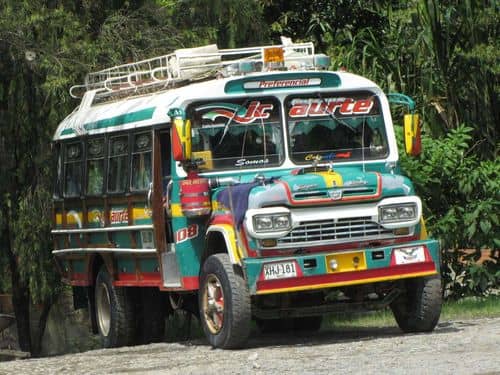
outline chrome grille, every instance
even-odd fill
[[[319,241],[326,243],[337,243],[347,242],[354,239],[366,239],[394,237],[393,230],[384,228],[377,223],[372,221],[370,217],[360,217],[356,218],[345,218],[336,220],[332,219],[314,221],[302,222],[289,233],[285,236],[278,239],[278,246],[293,244],[307,243]]]

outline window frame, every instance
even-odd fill
[[[390,154],[390,143],[387,130],[387,126],[385,121],[382,103],[379,96],[374,92],[368,89],[362,89],[360,90],[352,90],[334,91],[322,92],[320,97],[324,99],[359,96],[370,95],[374,98],[379,112],[377,115],[381,118],[385,136],[386,149],[384,154],[373,156],[365,156],[364,161],[385,160]],[[290,106],[290,102],[295,99],[314,99],[316,93],[304,92],[306,93],[296,93],[286,96],[283,101],[283,119],[287,142],[287,152],[289,159],[294,165],[301,166],[311,164],[312,160],[297,161],[292,150],[292,146],[289,122],[290,120],[289,112]],[[320,161],[324,163],[327,162],[339,163],[348,162],[353,162],[355,163],[362,162],[362,158],[349,159],[336,159]],[[314,118],[308,118],[306,117],[304,121],[310,121]],[[375,116],[369,114],[367,116]],[[329,118],[328,114],[325,118]],[[310,151],[312,155],[314,152]]]
[[[153,130],[154,129],[150,128],[145,130],[134,131],[129,133],[129,177],[128,189],[130,193],[139,193],[143,192],[148,191],[153,180]],[[150,180],[148,186],[138,189],[133,188],[133,174],[134,170],[133,167],[134,159],[134,155],[140,154],[144,154],[148,153],[149,151],[150,157]],[[134,149],[135,138],[143,134],[148,134],[150,138],[149,147],[148,151],[139,151],[135,152]]]
[[[131,162],[131,155],[130,151],[131,143],[131,134],[135,133],[128,131],[130,132],[123,132],[111,133],[107,135],[107,141],[106,143],[108,150],[106,158],[107,159],[106,182],[106,186],[105,188],[106,194],[113,196],[128,194],[130,191],[130,184]],[[113,157],[119,157],[117,156],[111,156],[111,148],[110,144],[112,140],[121,137],[126,137],[127,149],[125,156],[126,156],[126,160],[125,165],[127,174],[124,189],[123,191],[110,191],[109,188],[110,175],[111,159]]]
[[[90,197],[97,197],[101,196],[105,194],[105,187],[107,184],[107,158],[108,154],[107,149],[107,142],[108,137],[105,135],[98,135],[86,139],[85,142],[85,179],[85,196]],[[89,175],[89,161],[97,161],[102,159],[103,164],[102,169],[102,182],[101,191],[98,193],[88,193]],[[97,158],[93,157],[89,157],[90,155],[89,151],[89,146],[90,142],[100,139],[102,140],[102,156]]]
[[[85,175],[84,169],[85,167],[83,163],[85,159],[85,145],[82,139],[73,139],[62,144],[63,153],[62,160],[63,175],[62,184],[62,196],[65,198],[80,198],[83,194],[83,186],[85,182],[84,179]],[[80,184],[78,193],[74,195],[69,195],[66,188],[67,170],[67,165],[71,163],[75,164],[80,163],[80,169],[79,182]],[[74,162],[68,162],[67,151],[70,146],[75,144],[79,144],[80,148],[80,156],[78,161]]]

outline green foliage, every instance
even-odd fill
[[[473,142],[471,134],[474,129],[462,125],[450,131],[448,135],[440,140],[423,136],[423,154],[417,158],[410,158],[402,154],[401,159],[402,168],[412,180],[418,194],[422,197],[428,230],[436,238],[440,239],[443,250],[443,274],[447,296],[458,297],[475,293],[483,295],[500,284],[500,272],[498,272],[498,260],[486,262],[480,267],[475,262],[480,258],[482,249],[491,249],[494,256],[498,257],[495,252],[500,243],[500,160],[481,160],[474,151],[480,145]],[[466,254],[457,249],[470,249]]]
[[[498,108],[499,91],[500,35],[500,15],[497,1],[470,0],[457,2],[448,2],[436,0],[421,0],[418,7],[419,17],[422,28],[421,50],[433,63],[433,70],[438,79],[431,96],[444,125],[448,129],[455,128],[461,123],[474,124],[474,138],[485,141],[478,151],[484,156],[488,157],[496,155],[498,148],[498,124],[500,120]]]
[[[51,196],[43,187],[39,186],[34,191],[28,190],[20,199],[18,216],[13,226],[16,233],[14,244],[15,251],[18,261],[19,268],[21,276],[29,287],[31,293],[32,302],[36,304],[41,303],[56,296],[61,289],[58,276],[53,270],[54,266],[51,250],[51,237],[50,233],[51,227]]]

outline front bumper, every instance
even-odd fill
[[[432,275],[439,273],[440,266],[439,243],[435,240],[423,240],[393,246],[331,252],[281,257],[251,258],[242,259],[245,271],[249,290],[252,295],[279,293],[320,289],[352,285],[356,285]],[[266,279],[264,272],[264,263],[294,262],[297,276],[272,279]],[[426,258],[413,263],[403,264],[395,264],[394,249],[411,247],[412,246],[423,246]],[[355,268],[343,265],[348,263],[350,259],[356,257],[361,259],[360,266]],[[337,270],[333,270],[329,265],[332,259],[337,259],[341,265]]]

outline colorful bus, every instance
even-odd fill
[[[59,126],[53,138],[58,160],[53,209],[53,254],[64,281],[73,287],[75,308],[88,307],[94,333],[99,334],[104,348],[158,341],[165,336],[165,316],[177,307],[196,313],[212,347],[231,348],[245,346],[253,321],[262,332],[281,329],[318,331],[326,314],[391,308],[399,327],[406,332],[432,331],[439,318],[441,307],[440,250],[436,240],[428,238],[422,216],[422,204],[410,180],[401,173],[389,102],[406,103],[410,109],[403,119],[407,153],[416,155],[420,149],[420,127],[410,99],[402,95],[386,95],[369,79],[343,71],[329,71],[329,57],[315,53],[312,43],[293,43],[285,39],[283,45],[220,50],[215,45],[179,50],[167,55],[114,67],[88,74],[84,84],[72,87],[70,93],[81,100],[79,105]]]

